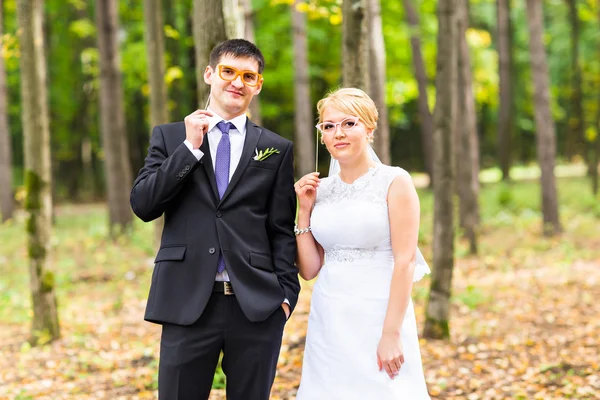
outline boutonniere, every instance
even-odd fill
[[[259,151],[257,150],[259,149],[255,149],[255,156],[252,158],[257,161],[262,161],[274,154],[277,154],[281,152],[277,149],[273,148],[266,148],[266,149]]]

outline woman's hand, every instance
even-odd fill
[[[383,370],[384,368],[390,379],[393,379],[397,376],[404,362],[404,355],[400,333],[390,333],[384,332],[380,339],[377,350],[377,359],[379,371]]]
[[[298,198],[299,202],[299,207],[301,210],[310,212],[311,211],[316,199],[316,190],[319,185],[320,181],[319,177],[319,172],[312,172],[304,176],[294,185],[296,194]]]

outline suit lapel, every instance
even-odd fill
[[[203,167],[211,186],[215,200],[218,201],[218,192],[216,184],[215,172],[214,172],[210,149],[207,136],[205,136],[202,144],[200,148],[203,154],[203,156],[201,160],[201,164]]]
[[[261,129],[255,124],[248,119],[246,125],[246,134],[242,154],[238,165],[233,175],[221,200],[221,204],[225,200],[237,184],[254,154],[259,139],[261,134]],[[216,182],[214,186],[216,189]]]

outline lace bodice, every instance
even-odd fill
[[[343,182],[338,175],[322,179],[317,192],[317,196],[311,219],[311,226],[313,235],[325,251],[326,262],[352,262],[376,258],[381,261],[387,260],[386,265],[392,265],[393,258],[391,245],[387,198],[388,189],[396,176],[404,175],[408,176],[407,172],[401,168],[379,164],[350,184]],[[417,250],[417,265],[421,264],[420,272],[415,274],[415,278],[419,279],[430,270],[420,254]]]

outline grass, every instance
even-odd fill
[[[81,287],[86,287],[92,306],[110,301],[113,308],[118,309],[124,295],[132,295],[142,298],[147,294],[147,286],[151,272],[154,251],[152,243],[152,225],[136,221],[134,232],[131,237],[121,237],[115,241],[108,239],[108,231],[105,209],[100,206],[76,206],[66,205],[57,208],[55,224],[51,244],[53,250],[49,265],[55,271],[59,309],[63,309],[64,300],[81,291]],[[0,269],[2,273],[0,280],[0,321],[11,324],[22,324],[30,319],[30,301],[28,289],[29,276],[25,245],[26,239],[23,214],[17,214],[17,218],[2,225],[0,229]]]

